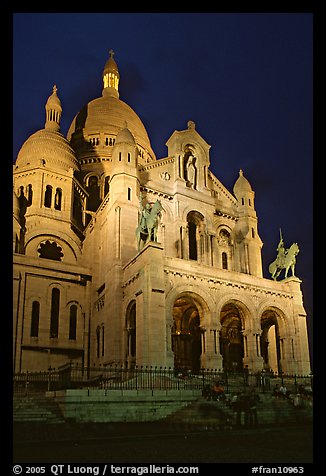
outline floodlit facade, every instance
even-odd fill
[[[102,96],[91,101],[74,117],[66,138],[60,131],[61,105],[55,86],[45,105],[45,126],[28,138],[21,148],[14,166],[13,234],[14,266],[13,322],[14,330],[14,368],[16,372],[45,370],[71,362],[87,367],[121,364],[130,367],[137,365],[170,367],[198,372],[200,368],[241,370],[246,364],[252,372],[266,369],[306,375],[310,370],[306,317],[299,280],[296,276],[277,281],[263,277],[261,256],[262,242],[259,236],[254,191],[241,170],[231,193],[210,170],[210,146],[198,132],[194,121],[188,121],[185,130],[174,131],[166,143],[168,156],[157,159],[142,121],[133,109],[119,98],[119,72],[112,51],[103,71]],[[154,214],[154,203],[159,206],[152,235],[146,228],[137,234],[144,213]]]

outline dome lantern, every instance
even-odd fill
[[[119,93],[118,89],[119,81],[120,77],[117,65],[113,58],[114,52],[112,49],[109,52],[110,56],[105,65],[102,78],[103,78],[103,89],[102,94],[111,96],[119,98]]]
[[[57,88],[54,84],[52,95],[48,99],[45,107],[46,111],[46,116],[45,129],[55,131],[60,131],[60,120],[62,112],[61,102],[57,95]]]

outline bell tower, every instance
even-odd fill
[[[258,222],[256,212],[254,206],[254,199],[255,195],[248,180],[244,177],[242,169],[240,169],[238,178],[233,188],[234,194],[237,200],[237,209],[239,218],[234,230],[236,247],[235,252],[238,256],[236,261],[239,267],[238,271],[246,273],[258,277],[262,277],[262,265],[261,254],[262,242],[258,234]]]
[[[115,142],[112,152],[112,168],[110,184],[110,201],[112,205],[112,209],[116,210],[116,226],[114,239],[117,244],[117,252],[116,257],[124,264],[130,260],[137,252],[136,237],[135,232],[138,224],[139,192],[139,181],[137,173],[137,164],[138,150],[135,139],[128,127],[127,122],[124,128],[118,133]]]

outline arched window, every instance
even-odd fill
[[[77,307],[74,303],[74,305],[71,305],[70,309],[69,326],[69,340],[76,340],[77,330]]]
[[[128,162],[132,161],[131,160],[131,156],[129,152],[127,158],[128,156]]]
[[[131,198],[131,193],[132,191],[130,187],[128,187],[127,196],[127,197],[130,202]]]
[[[87,202],[87,209],[90,211],[96,211],[101,202],[100,197],[100,188],[98,184],[98,177],[96,176],[91,176],[90,178],[89,176],[87,191],[89,192],[89,196]]]
[[[136,351],[136,302],[132,301],[128,307],[126,317],[127,344],[127,350],[126,355],[129,368],[135,363]]]
[[[80,228],[84,227],[83,226],[83,207],[81,198],[77,191],[75,190],[74,194],[73,209],[73,217],[77,226]]]
[[[104,187],[104,196],[106,196],[109,191],[109,186],[110,176],[106,176],[105,178]]]
[[[59,316],[60,294],[60,290],[56,288],[52,289],[51,303],[51,307],[50,326],[50,337],[53,338],[57,338],[58,336],[59,322]]]
[[[222,268],[227,270],[228,268],[228,259],[227,254],[226,252],[222,252]]]
[[[48,185],[47,184],[44,199],[44,206],[48,208],[51,208],[52,198],[52,186]]]
[[[99,358],[100,356],[100,327],[98,326],[96,330],[96,357]]]
[[[38,301],[33,301],[32,305],[31,324],[30,336],[33,337],[38,337],[39,331],[39,321],[40,309],[40,305]]]
[[[197,260],[197,243],[196,234],[197,228],[195,223],[194,222],[190,222],[189,225],[189,232],[188,230],[189,236],[189,259],[193,260]]]
[[[101,331],[102,329],[101,344],[101,355],[104,356],[105,354],[105,340],[104,325],[102,325]]]
[[[27,188],[27,204],[28,206],[32,205],[32,201],[33,195],[32,185],[30,183]]]
[[[188,256],[190,260],[195,260],[202,261],[204,258],[204,243],[205,235],[204,237],[205,227],[205,223],[204,216],[200,212],[196,211],[192,211],[187,214],[188,232],[188,236],[189,254]]]
[[[61,210],[62,196],[62,190],[59,188],[56,189],[55,198],[55,203],[54,208],[57,210]]]

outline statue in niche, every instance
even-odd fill
[[[184,162],[185,166],[184,170],[185,174],[185,178],[187,182],[187,186],[191,188],[196,189],[196,168],[195,163],[196,159],[192,151],[189,146],[186,146],[185,149]]]
[[[136,230],[137,241],[138,247],[139,252],[142,241],[146,245],[150,241],[157,241],[158,220],[158,216],[162,208],[160,200],[156,200],[152,207],[148,202],[144,207],[143,202],[142,204],[143,198],[142,192],[141,191],[139,200],[140,208],[140,212],[139,223]]]
[[[230,237],[230,236],[228,232],[222,229],[219,235],[218,244],[221,246],[229,246],[230,242],[229,243]]]

